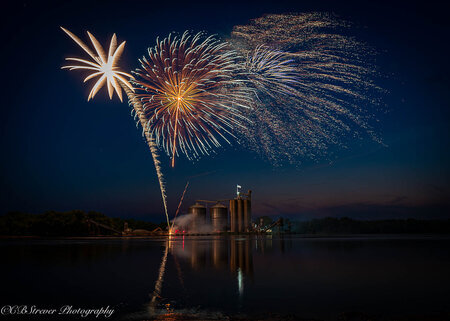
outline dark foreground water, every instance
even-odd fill
[[[103,313],[93,319],[136,320],[150,319],[173,320],[215,319],[242,320],[250,319],[297,320],[450,320],[450,237],[408,237],[400,236],[320,238],[304,238],[292,236],[240,237],[206,237],[163,239],[1,240],[1,306],[24,306],[29,310],[33,305],[38,309],[60,309],[65,306],[84,309],[100,307],[114,309],[114,313],[107,319]],[[56,320],[68,319],[68,315],[45,314],[41,319]],[[24,320],[31,318],[30,314],[19,315],[16,310],[13,319]],[[11,318],[6,310],[0,319]],[[79,319],[86,319],[77,314],[73,314]]]

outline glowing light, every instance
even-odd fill
[[[64,27],[60,28],[73,39],[93,60],[93,62],[76,58],[66,58],[66,60],[84,63],[86,65],[72,66],[65,66],[61,69],[69,68],[69,70],[89,70],[91,73],[84,81],[97,77],[100,77],[93,87],[87,100],[90,101],[106,82],[108,91],[111,100],[114,90],[122,102],[122,88],[124,89],[135,114],[142,127],[144,136],[151,152],[159,183],[167,222],[168,228],[170,228],[168,215],[165,186],[158,156],[157,148],[152,135],[147,129],[147,123],[141,102],[134,96],[134,89],[127,79],[123,77],[133,78],[130,74],[120,71],[117,65],[119,59],[124,49],[125,41],[117,47],[117,39],[115,33],[112,37],[107,57],[103,48],[97,40],[91,33],[87,32],[95,49],[95,53],[76,36]]]
[[[159,269],[158,277],[155,283],[155,288],[152,294],[152,295],[149,308],[151,313],[154,314],[156,310],[157,306],[157,299],[161,297],[162,284],[164,279],[164,276],[166,268],[167,259],[169,248],[169,241],[167,241],[165,245],[164,255],[163,255],[161,263]]]
[[[122,94],[121,83],[127,87],[132,91],[135,91],[127,79],[132,78],[130,74],[121,71],[117,65],[120,57],[123,52],[126,41],[122,42],[118,47],[117,42],[116,34],[113,34],[110,44],[108,54],[106,54],[103,48],[96,38],[88,31],[87,33],[94,47],[95,52],[82,42],[78,37],[68,30],[62,27],[59,27],[68,35],[92,58],[92,61],[76,58],[66,58],[67,61],[74,61],[84,64],[82,65],[71,65],[63,66],[62,69],[91,71],[89,75],[85,78],[84,82],[94,78],[99,78],[93,86],[88,97],[88,101],[93,98],[102,87],[106,84],[110,98],[111,100],[114,92],[114,90],[122,102]]]
[[[179,212],[181,206],[186,192],[189,185],[189,181],[187,181],[179,203],[176,211],[174,217],[171,228],[172,230],[174,227],[175,221]],[[175,231],[178,232],[178,231],[179,230]]]
[[[258,152],[275,165],[280,165],[285,162],[298,163],[306,159],[315,159],[328,155],[331,145],[346,146],[346,138],[367,137],[381,143],[372,125],[376,122],[372,111],[378,102],[370,97],[375,92],[378,97],[381,90],[372,80],[376,73],[365,57],[370,54],[369,48],[340,33],[340,28],[347,28],[347,24],[327,14],[309,13],[307,14],[271,14],[253,20],[247,25],[235,26],[232,33],[233,43],[245,58],[243,62],[248,79],[258,96],[247,116],[250,121],[237,135],[246,146]]]
[[[247,53],[245,63],[245,68],[249,79],[256,88],[265,94],[275,98],[279,95],[283,95],[292,96],[296,94],[296,87],[299,81],[298,71],[294,61],[287,53],[267,47],[263,45],[258,45],[255,49]]]
[[[244,280],[242,271],[239,267],[237,270],[237,278],[238,284],[239,296],[242,298],[244,290]]]
[[[167,224],[170,233],[170,228],[168,212],[167,203],[166,192],[163,175],[159,160],[157,147],[155,143],[154,138],[150,131],[148,129],[148,123],[144,113],[142,104],[140,100],[138,99],[134,93],[130,91],[128,87],[124,87],[125,91],[126,91],[129,98],[129,103],[132,107],[138,120],[142,127],[143,135],[145,138],[150,149],[155,168],[157,175],[161,193]]]
[[[190,159],[195,159],[202,155],[209,155],[213,149],[221,146],[221,140],[230,143],[227,137],[234,137],[231,130],[241,126],[243,117],[242,111],[248,108],[251,101],[250,92],[239,77],[242,67],[237,61],[236,53],[228,48],[226,43],[220,42],[211,36],[207,37],[201,32],[193,36],[186,32],[180,38],[170,35],[162,41],[157,41],[156,47],[148,49],[148,58],[144,57],[140,60],[142,69],[138,69],[134,74],[136,78],[133,83],[142,90],[137,91],[137,95],[142,101],[151,131],[155,138],[157,145],[162,147],[172,159],[172,166],[174,166],[175,157],[182,153]]]

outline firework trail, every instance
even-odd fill
[[[178,206],[173,220],[171,229],[169,230],[172,230],[174,226],[175,221],[178,213],[181,206],[186,192],[189,185],[189,180],[186,184],[185,188],[183,192]]]
[[[187,31],[180,37],[170,35],[162,41],[157,41],[156,47],[148,49],[148,58],[144,57],[140,60],[141,68],[136,70],[134,84],[141,89],[136,95],[143,102],[143,109],[147,118],[150,130],[155,139],[157,145],[162,147],[171,159],[174,167],[175,157],[184,154],[190,159],[195,159],[203,155],[209,155],[213,150],[221,145],[220,140],[230,143],[227,137],[234,137],[233,130],[242,126],[243,115],[242,111],[248,108],[251,102],[250,91],[239,77],[242,66],[237,61],[237,55],[235,51],[229,49],[227,43],[218,41],[212,36],[207,37],[203,32],[191,35]]]
[[[144,114],[142,105],[135,95],[133,87],[125,77],[129,79],[134,78],[129,74],[121,71],[117,65],[119,59],[124,50],[125,40],[117,48],[117,39],[115,34],[113,34],[107,55],[100,43],[91,33],[87,32],[90,39],[95,49],[95,53],[75,35],[65,28],[60,28],[73,39],[92,59],[92,61],[76,58],[66,58],[66,60],[81,63],[83,65],[75,65],[63,66],[62,69],[77,70],[85,70],[91,73],[85,78],[84,82],[94,78],[99,77],[97,81],[93,86],[89,95],[88,101],[93,98],[106,82],[110,99],[115,91],[122,102],[122,87],[129,98],[129,103],[134,109],[134,111],[143,129],[143,134],[149,147],[151,152],[159,183],[168,227],[169,228],[169,222],[165,189],[163,178],[158,157],[157,147],[151,134],[147,128],[147,121]]]
[[[150,131],[147,127],[148,122],[143,111],[142,103],[130,89],[124,87],[129,99],[129,103],[133,108],[135,115],[138,119],[142,127],[143,134],[150,149],[151,153],[158,179],[159,184],[164,207],[166,217],[168,230],[170,226],[168,214],[166,193],[163,176],[160,164],[158,157],[158,150],[153,137]]]
[[[234,27],[232,34],[232,41],[245,58],[243,64],[246,70],[248,80],[258,95],[248,116],[251,121],[240,137],[247,145],[266,157],[275,165],[280,165],[286,160],[292,163],[298,163],[299,159],[310,158],[314,159],[328,154],[331,145],[345,146],[345,137],[351,135],[355,137],[368,136],[376,141],[381,142],[374,132],[370,122],[375,118],[368,107],[376,106],[376,101],[370,98],[369,93],[381,90],[371,80],[375,73],[362,52],[369,53],[368,49],[351,38],[338,33],[341,28],[347,28],[346,24],[326,14],[311,13],[305,14],[267,15],[251,21],[248,25]]]

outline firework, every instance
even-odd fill
[[[295,94],[296,89],[295,88],[298,84],[298,72],[296,66],[292,63],[295,61],[284,52],[272,49],[263,45],[258,45],[255,49],[247,53],[245,63],[245,68],[248,78],[258,90],[274,98],[281,94],[290,96]]]
[[[185,188],[182,194],[179,204],[175,213],[174,218],[172,222],[172,227],[171,225],[170,233],[172,232],[175,222],[176,219],[178,214],[184,198],[185,196],[185,194],[189,185],[189,181],[188,181],[185,186]]]
[[[180,37],[170,35],[162,41],[157,41],[156,47],[148,49],[148,58],[144,57],[140,60],[141,66],[135,73],[134,84],[142,89],[136,94],[142,102],[151,132],[154,136],[157,144],[165,150],[168,156],[172,158],[172,167],[176,157],[183,153],[189,159],[194,159],[202,155],[208,155],[213,150],[221,145],[221,140],[230,143],[228,138],[234,136],[231,130],[241,126],[241,121],[244,117],[241,111],[248,108],[250,99],[248,88],[244,86],[238,74],[241,67],[237,62],[236,53],[228,48],[228,44],[217,40],[211,36],[207,37],[202,33],[191,35],[187,31]]]
[[[73,61],[81,63],[83,65],[70,65],[62,67],[62,69],[77,70],[86,70],[91,73],[84,79],[84,82],[98,77],[97,81],[93,86],[88,97],[88,101],[93,98],[96,94],[104,85],[106,83],[110,99],[112,99],[113,92],[115,91],[122,102],[122,93],[121,86],[125,86],[132,91],[135,91],[127,79],[132,78],[130,74],[120,71],[117,65],[119,59],[124,49],[125,41],[118,46],[117,45],[117,41],[116,34],[113,34],[107,56],[103,48],[96,38],[89,32],[87,32],[90,39],[95,49],[95,53],[75,35],[65,28],[61,27],[61,29],[73,39],[92,59],[92,61],[76,58],[66,58],[67,61]]]
[[[88,97],[88,101],[96,95],[106,82],[110,99],[112,99],[114,90],[122,102],[122,87],[129,98],[129,103],[133,108],[135,115],[142,127],[144,136],[151,152],[159,183],[168,227],[169,229],[169,222],[166,197],[164,182],[159,160],[156,146],[152,135],[147,128],[147,121],[144,114],[142,105],[135,95],[133,87],[127,79],[134,78],[129,74],[121,71],[117,65],[120,57],[124,49],[125,41],[117,47],[117,39],[114,33],[112,37],[107,55],[98,40],[89,32],[87,32],[90,39],[95,49],[95,53],[75,35],[65,28],[60,28],[73,39],[92,59],[92,61],[76,58],[66,58],[66,60],[82,63],[82,65],[75,65],[63,66],[62,69],[77,70],[84,70],[90,73],[85,79],[84,82],[94,78],[99,77],[97,81],[93,86]]]
[[[259,96],[247,117],[252,121],[239,138],[250,147],[264,155],[277,166],[286,160],[292,163],[296,163],[305,158],[315,158],[326,155],[332,145],[345,145],[345,136],[368,136],[380,142],[369,123],[374,119],[369,109],[377,103],[370,98],[370,92],[380,90],[371,80],[375,73],[361,52],[368,53],[368,49],[351,38],[339,34],[339,30],[347,25],[329,15],[313,13],[307,14],[267,15],[251,21],[248,25],[234,27],[232,34],[233,42],[246,58],[243,64],[246,70],[248,80]]]
[[[143,111],[143,107],[140,101],[132,91],[125,87],[125,90],[128,96],[129,100],[129,105],[134,109],[132,109],[137,119],[137,126],[139,122],[142,127],[142,133],[145,138],[151,152],[152,157],[157,175],[164,207],[168,228],[170,231],[169,225],[169,221],[167,203],[167,199],[164,181],[162,170],[160,165],[160,161],[158,157],[158,150],[154,140],[153,136],[148,128],[148,122]]]

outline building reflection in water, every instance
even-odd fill
[[[264,236],[235,235],[231,236],[219,236],[197,237],[173,236],[166,241],[164,250],[162,256],[159,272],[151,300],[150,309],[151,314],[154,315],[157,311],[158,301],[163,297],[161,289],[167,261],[172,261],[175,265],[175,270],[182,289],[189,291],[185,286],[182,270],[188,268],[195,272],[202,273],[207,270],[215,270],[222,273],[230,274],[236,281],[236,292],[241,303],[245,290],[245,285],[248,280],[253,281],[254,272],[253,259],[253,252],[262,254],[280,250],[283,254],[286,246],[290,248],[289,244],[285,244],[284,238],[278,238],[273,241],[271,236]],[[158,305],[167,313],[171,313],[173,307],[164,306]],[[168,255],[173,258],[168,260]]]
[[[214,268],[219,269],[220,269],[227,266],[228,264],[229,259],[228,248],[228,240],[223,238],[214,238],[211,243],[211,260]]]
[[[253,277],[253,266],[252,243],[255,241],[248,237],[242,237],[232,236],[229,241],[230,255],[229,263],[230,271],[239,275],[239,273],[252,277]]]
[[[190,262],[190,265],[193,270],[201,270],[207,268],[211,268],[224,271],[228,270],[233,273],[237,274],[239,270],[246,276],[253,276],[253,266],[252,247],[255,243],[255,240],[248,236],[232,236],[228,237],[218,236],[213,236],[206,239],[197,238],[199,239],[192,238],[185,240],[181,237],[174,237],[169,244],[171,254],[178,259]]]

